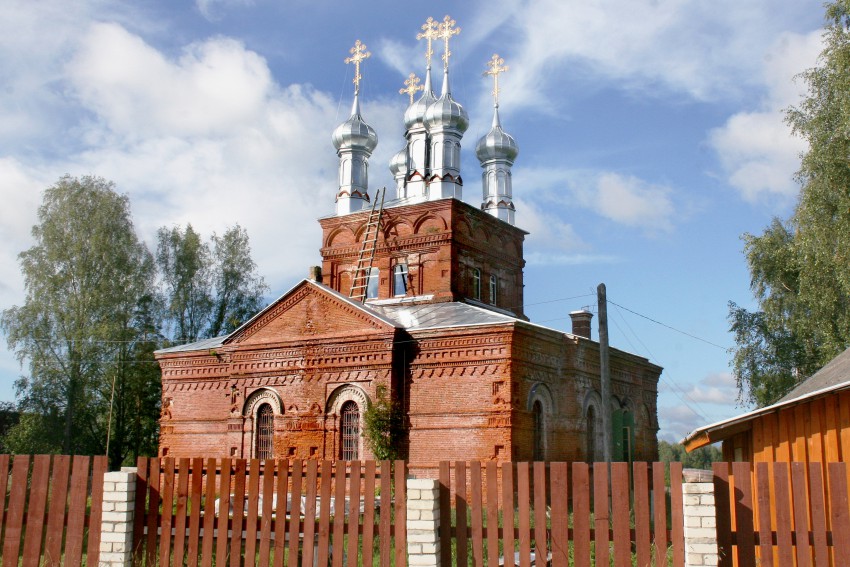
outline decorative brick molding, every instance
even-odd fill
[[[440,565],[441,548],[439,531],[440,527],[440,485],[438,480],[430,479],[408,479],[406,482],[407,496],[406,514],[408,564],[412,566],[435,566]]]
[[[711,471],[686,469],[683,475],[683,494],[685,562],[686,567],[718,566],[719,557],[717,543],[716,522],[716,509]]]
[[[135,467],[125,467],[119,472],[108,472],[104,474],[103,503],[101,523],[100,555],[99,566],[104,567],[131,567],[133,563],[132,552],[135,496],[137,475]]]

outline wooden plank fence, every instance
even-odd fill
[[[23,567],[57,567],[61,565],[97,565],[99,559],[100,529],[103,489],[103,478],[107,465],[106,457],[30,455],[0,455],[0,522],[0,544],[2,548],[2,565],[19,565]]]
[[[139,458],[134,533],[134,554],[137,565],[166,565],[251,567],[262,566],[332,565],[336,567],[363,565],[406,565],[406,464],[402,461],[356,461],[205,459]]]
[[[669,466],[670,490],[665,489],[668,470],[664,463],[611,463],[610,468],[603,463],[493,463],[442,462],[440,466],[441,496],[441,518],[452,517],[451,506],[455,508],[454,521],[441,523],[441,565],[500,565],[513,566],[550,565],[554,567],[605,565],[629,567],[633,564],[683,567],[685,557],[683,529],[682,468],[679,462]]]
[[[848,471],[846,463],[754,463],[731,463],[714,463],[713,467],[717,513],[717,532],[721,566],[748,567],[758,565],[763,567],[806,566],[810,565],[839,567],[850,564],[850,504],[848,500]]]

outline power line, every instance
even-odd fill
[[[671,326],[621,305],[614,302],[609,299],[608,302],[631,313],[664,327],[694,339],[726,351],[729,351],[728,347],[725,347],[687,332]]]

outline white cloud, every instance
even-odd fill
[[[799,187],[792,177],[799,166],[799,156],[807,147],[805,141],[792,135],[790,129],[784,122],[784,109],[799,102],[806,86],[800,81],[791,80],[794,76],[814,65],[818,54],[822,48],[820,32],[812,32],[806,35],[787,33],[781,35],[767,54],[761,74],[765,84],[766,93],[755,110],[739,112],[730,117],[722,127],[712,130],[709,135],[709,143],[717,154],[729,184],[740,192],[747,202],[773,201],[779,206],[787,205],[797,193]]]
[[[734,407],[737,401],[738,394],[736,381],[733,375],[728,372],[721,372],[711,374],[705,377],[697,384],[692,385],[686,392],[686,399],[694,402],[698,404],[711,404],[729,407]]]

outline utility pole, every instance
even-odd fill
[[[612,462],[612,434],[611,395],[608,332],[606,287],[604,283],[600,283],[597,288],[599,324],[600,371],[602,406],[601,411],[602,423],[603,457],[604,462],[608,463]]]

